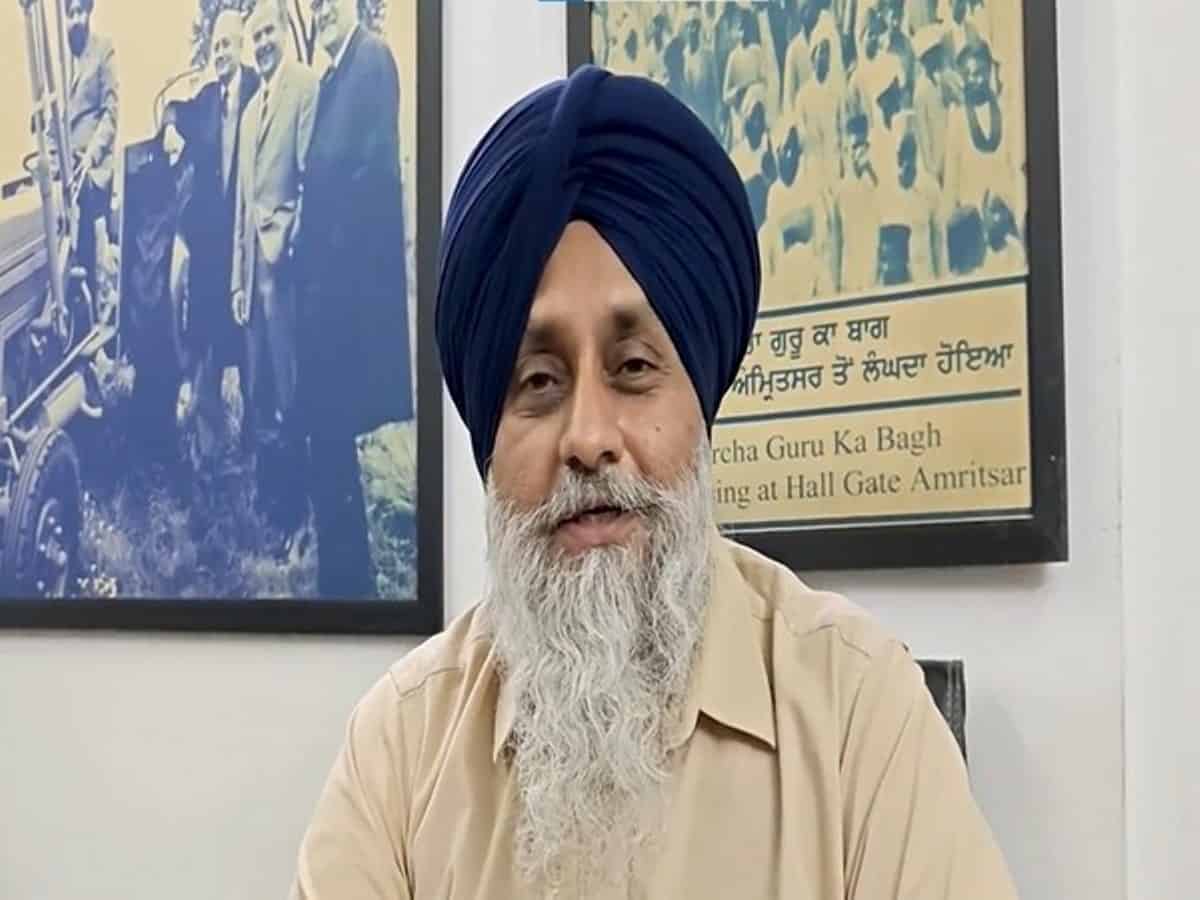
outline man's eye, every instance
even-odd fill
[[[653,367],[650,362],[642,358],[635,357],[625,360],[621,365],[620,372],[625,375],[639,376],[647,373],[651,371]]]
[[[523,381],[521,386],[522,390],[537,392],[541,392],[547,390],[553,386],[554,382],[553,376],[546,372],[534,372],[527,376]]]

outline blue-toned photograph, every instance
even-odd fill
[[[101,598],[109,601],[252,600],[413,601],[417,583],[416,0],[4,0],[0,8],[0,593],[12,599]]]
[[[1022,0],[742,0],[738,2],[619,2],[591,4],[592,58],[615,71],[653,77],[686,102],[721,140],[743,177],[759,229],[764,281],[762,308],[792,307],[819,299],[1024,274],[1027,270]]]

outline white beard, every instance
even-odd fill
[[[669,773],[669,741],[679,723],[702,636],[711,583],[709,539],[714,516],[710,450],[704,435],[692,465],[676,486],[656,485],[614,470],[588,476],[567,470],[552,496],[533,512],[517,512],[488,485],[489,599],[484,608],[503,676],[516,697],[514,726],[506,747],[516,768],[521,807],[515,835],[518,866],[528,880],[553,885],[573,862],[581,877],[628,878],[640,845],[654,838],[661,824],[663,789]],[[553,544],[552,526],[574,513],[599,504],[641,510],[642,533],[628,546],[605,546],[572,557]]]

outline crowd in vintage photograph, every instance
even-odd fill
[[[598,65],[655,78],[686,102],[720,139],[741,172],[759,231],[764,273],[763,306],[787,306],[834,295],[854,294],[895,286],[1016,275],[1026,271],[1026,205],[1021,2],[1011,0],[744,0],[740,2],[603,3],[592,6],[593,56]]]

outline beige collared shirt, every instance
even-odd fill
[[[665,837],[639,864],[638,883],[620,892],[587,896],[701,900],[1014,900],[1016,892],[988,826],[972,799],[962,758],[909,653],[868,616],[838,596],[810,590],[785,568],[732,542],[715,540],[715,592],[683,727]],[[501,749],[511,725],[513,703],[497,674],[488,638],[473,609],[396,664],[365,696],[352,714],[346,739],[302,844],[293,900],[501,900],[528,897],[512,864],[511,832],[517,805],[514,774]]]

